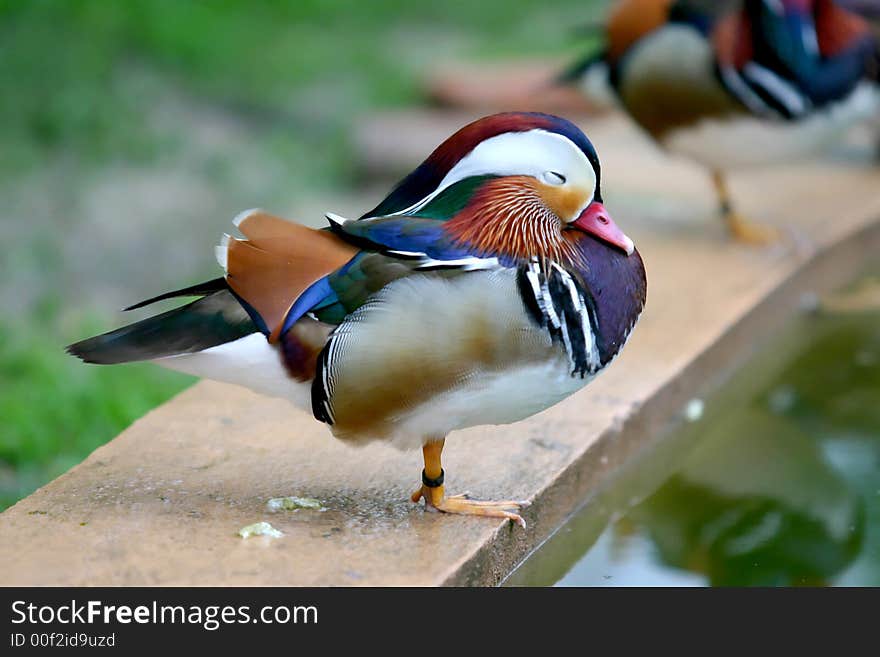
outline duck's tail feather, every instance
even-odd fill
[[[186,305],[137,322],[110,332],[75,343],[66,348],[67,352],[89,363],[106,364],[153,360],[170,356],[195,353],[241,338],[258,331],[247,312],[228,289],[215,290],[219,285],[216,280],[174,292],[137,304],[133,308],[166,298],[188,294],[209,293],[204,297]]]
[[[605,50],[601,50],[578,60],[558,74],[554,80],[555,84],[562,86],[576,84],[592,70],[601,67],[607,67],[607,54]]]
[[[124,308],[123,311],[129,311],[138,309],[167,299],[188,296],[204,296],[224,290],[228,290],[229,287],[224,277],[219,277],[209,281],[158,295]]]

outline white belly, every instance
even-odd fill
[[[310,390],[312,384],[298,382],[289,375],[283,366],[281,356],[277,348],[271,345],[262,333],[254,333],[240,339],[195,353],[172,356],[158,359],[153,362],[166,368],[197,376],[247,387],[261,394],[288,399],[301,409],[311,412]]]
[[[787,161],[818,153],[832,145],[850,128],[875,116],[880,112],[880,87],[866,82],[861,84],[845,99],[796,121],[771,120],[753,116],[738,116],[733,119],[707,119],[694,126],[672,131],[663,141],[663,146],[674,153],[686,156],[710,168],[721,170]]]

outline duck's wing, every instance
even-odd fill
[[[199,353],[260,332],[275,342],[292,307],[298,302],[305,312],[313,305],[324,300],[320,283],[356,256],[360,250],[328,231],[318,231],[256,210],[243,213],[234,221],[247,239],[224,237],[223,244],[217,248],[217,259],[226,270],[225,277],[159,295],[126,309],[133,310],[167,299],[188,296],[202,296],[194,302],[69,346],[68,351],[88,362],[113,363],[159,359]]]
[[[327,276],[343,267],[358,254],[359,249],[326,230],[318,230],[288,221],[259,210],[252,210],[238,216],[234,223],[247,239],[240,239],[226,235],[216,251],[218,261],[225,269],[227,283],[260,329],[273,343],[277,340],[291,311],[298,302],[303,309],[300,316],[323,299],[323,287],[321,283]]]
[[[258,210],[241,214],[234,222],[246,239],[225,236],[217,251],[217,258],[227,271],[226,283],[270,342],[276,342],[298,321],[307,314],[324,323],[337,325],[391,281],[417,273],[436,271],[448,276],[479,269],[492,269],[500,266],[496,258],[481,257],[465,246],[455,243],[443,228],[444,221],[425,217],[402,216],[380,217],[364,220],[347,220],[329,213],[330,227],[318,230],[293,223]]]

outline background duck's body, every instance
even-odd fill
[[[695,26],[674,22],[656,30],[634,46],[622,64],[617,89],[621,102],[631,116],[665,148],[671,152],[689,157],[713,170],[730,171],[739,168],[786,162],[818,151],[833,143],[855,124],[872,116],[880,106],[871,81],[858,83],[840,97],[799,116],[785,117],[778,115],[752,112],[732,95],[719,77],[715,50]]]
[[[371,212],[355,222],[328,215],[332,225],[326,230],[309,229],[255,210],[241,214],[234,222],[247,239],[225,237],[216,254],[227,276],[142,303],[185,294],[204,295],[192,304],[71,346],[69,351],[89,362],[104,363],[149,360],[177,370],[250,387],[260,393],[286,397],[329,425],[335,436],[354,443],[382,439],[402,448],[424,447],[425,459],[424,485],[416,493],[439,510],[509,517],[522,523],[514,502],[484,503],[443,496],[440,450],[448,432],[475,425],[512,423],[547,408],[581,388],[616,356],[631,332],[645,301],[645,270],[631,243],[607,216],[600,202],[598,161],[590,143],[570,122],[547,115],[511,114],[486,118],[457,132]]]
[[[862,16],[870,25],[874,36],[876,47],[876,53],[875,60],[878,71],[880,71],[880,0],[840,0],[841,6]],[[873,124],[875,129],[877,149],[876,154],[877,158],[880,159],[880,110],[879,108],[874,117]],[[878,74],[876,84],[880,87],[880,74]]]
[[[871,78],[871,37],[863,21],[826,0],[771,2],[764,0],[712,3],[689,0],[625,0],[614,6],[607,27],[608,46],[601,59],[609,70],[609,81],[624,109],[664,148],[693,159],[712,170],[723,212],[735,237],[761,242],[771,234],[742,221],[731,208],[723,174],[734,169],[790,161],[817,152],[835,142],[852,126],[880,112],[880,90]]]

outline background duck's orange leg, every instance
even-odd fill
[[[516,511],[527,505],[525,501],[488,501],[470,500],[465,494],[446,497],[443,482],[444,475],[441,463],[441,456],[445,439],[427,442],[423,447],[424,466],[422,486],[411,495],[412,502],[417,502],[424,497],[427,508],[432,508],[441,512],[507,518],[525,528],[525,520]]]
[[[721,171],[713,170],[711,175],[719,202],[721,214],[731,236],[738,241],[750,244],[760,245],[774,242],[779,239],[779,231],[772,227],[760,225],[752,222],[736,211],[733,207],[725,176]]]

